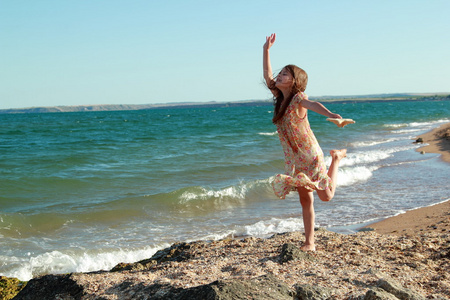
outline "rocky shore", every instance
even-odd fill
[[[31,280],[14,299],[446,299],[450,298],[450,222],[449,201],[436,208],[442,212],[434,217],[435,224],[402,234],[390,234],[378,233],[376,227],[351,235],[340,234],[322,229],[316,230],[318,252],[303,252],[298,249],[304,238],[301,232],[278,234],[266,239],[253,237],[206,242],[179,243],[158,252],[152,258],[134,263],[123,263],[108,271],[42,276]]]

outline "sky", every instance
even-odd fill
[[[306,91],[310,96],[341,95],[359,95],[393,93],[427,93],[450,92],[450,0],[348,0],[246,1],[167,0],[163,1],[147,0],[120,1],[116,0],[69,1],[53,0],[0,0],[0,109],[44,106],[110,104],[138,104],[217,101],[222,102],[245,100],[268,99],[272,96],[263,84],[262,67],[262,48],[266,36],[276,32],[277,39],[270,52],[273,70],[277,72],[288,64],[296,64],[308,72],[309,81]]]

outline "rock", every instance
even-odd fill
[[[332,290],[325,288],[317,286],[313,286],[305,284],[300,284],[302,285],[297,285],[295,286],[297,295],[297,298],[301,300],[324,300],[329,299],[332,295],[333,294]]]
[[[191,288],[176,288],[168,284],[158,284],[146,285],[142,283],[135,284],[131,281],[127,281],[123,282],[115,289],[121,292],[115,296],[119,299],[140,299],[171,300],[212,299],[230,300],[234,299],[291,300],[295,297],[295,292],[284,283],[271,274],[267,274],[250,280],[219,280],[212,283]],[[79,274],[70,274],[66,275],[46,275],[30,281],[26,288],[21,291],[15,299],[105,299],[96,297],[87,289],[79,285],[77,282]]]
[[[419,137],[415,142],[416,143],[423,143],[423,139]]]
[[[293,260],[304,260],[313,261],[315,260],[314,256],[313,256],[307,252],[304,251],[292,244],[288,243],[287,243],[282,246],[282,248],[280,256],[280,262],[283,263]]]
[[[4,300],[8,300],[11,299],[25,287],[26,283],[21,281],[16,278],[11,278],[3,276],[0,276],[0,299]]]
[[[120,263],[111,269],[111,272],[130,271],[138,271],[147,270],[158,263],[156,260],[148,259],[133,263]]]
[[[398,298],[392,294],[382,289],[378,288],[374,287],[376,288],[373,288],[368,291],[367,292],[362,299],[363,300],[398,300]]]
[[[397,297],[398,299],[407,300],[420,300],[425,299],[423,296],[414,291],[410,289],[404,288],[398,283],[391,279],[379,279],[376,284],[377,284],[377,287],[381,288],[386,291]]]
[[[23,290],[20,291],[18,295],[13,299],[17,300],[25,300],[48,299],[81,299],[81,297],[84,293],[84,289],[72,278],[72,274],[66,274],[62,275],[46,275],[30,280]]]
[[[216,281],[210,284],[192,288],[185,290],[179,294],[179,297],[170,299],[184,300],[197,299],[209,299],[232,300],[237,299],[284,300],[282,299],[292,300],[296,294],[284,283],[271,274],[267,274],[250,280],[222,280]]]
[[[427,153],[425,151],[421,151],[421,152],[419,153],[423,155]]]
[[[198,241],[200,242],[184,243],[177,243],[167,248],[158,251],[149,259],[142,260],[138,262],[134,263],[120,263],[114,267],[111,271],[116,272],[120,271],[129,270],[136,271],[147,270],[156,264],[168,261],[177,261],[179,262],[188,260],[192,257],[191,250],[204,246],[206,242]]]

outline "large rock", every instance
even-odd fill
[[[25,300],[48,299],[80,299],[84,294],[84,288],[80,285],[72,278],[72,274],[66,274],[62,275],[47,275],[30,280],[23,290],[13,299],[18,300]]]
[[[414,291],[410,289],[404,288],[398,283],[392,279],[382,279],[384,278],[377,280],[377,287],[381,288],[386,291],[397,297],[398,299],[405,300],[424,300],[425,298],[421,295]]]
[[[158,251],[149,259],[142,260],[138,262],[134,263],[120,263],[114,267],[111,271],[115,272],[127,270],[136,271],[148,270],[149,269],[156,264],[168,261],[177,261],[179,262],[189,260],[192,256],[192,252],[196,249],[204,247],[208,243],[201,241],[196,242],[186,243],[177,243],[167,248]]]
[[[121,293],[115,295],[120,299],[190,300],[193,299],[202,299],[206,300],[213,299],[227,300],[244,299],[279,300],[292,300],[295,296],[295,292],[284,283],[271,274],[267,274],[250,280],[220,280],[208,284],[186,289],[173,287],[169,285],[159,284],[155,284],[147,286],[142,283],[135,285],[131,282],[124,281],[117,289]],[[31,280],[27,286],[19,293],[15,299],[33,300],[38,299],[65,299],[69,300],[90,299],[104,299],[100,296],[97,296],[92,294],[82,286],[77,283],[77,278],[80,274],[68,274],[64,275],[50,275],[44,276]]]
[[[294,292],[284,283],[272,275],[268,274],[247,281],[245,280],[219,280],[207,285],[204,285],[188,289],[182,291],[173,298],[159,298],[162,299],[175,299],[180,300],[203,299],[231,300],[240,299],[283,300],[283,299],[290,300],[294,299]]]

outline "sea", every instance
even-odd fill
[[[28,280],[38,275],[108,270],[121,262],[134,262],[151,257],[157,251],[174,243],[225,238],[266,237],[278,233],[304,230],[298,194],[292,193],[284,200],[277,199],[271,187],[271,181],[276,174],[284,172],[284,158],[275,127],[271,122],[274,107],[267,105],[216,107],[178,107],[146,110],[54,113],[0,114],[0,275]],[[347,148],[348,152],[339,169],[336,195],[331,202],[322,202],[315,196],[316,227],[324,227],[339,233],[350,234],[366,224],[410,210],[443,202],[450,199],[449,185],[450,165],[442,161],[439,154],[417,152],[418,144],[414,143],[417,136],[450,121],[450,101],[393,101],[389,102],[362,102],[324,103],[330,110],[357,122],[340,129],[321,115],[309,111],[310,124],[324,152],[327,165],[331,162],[329,150]]]

